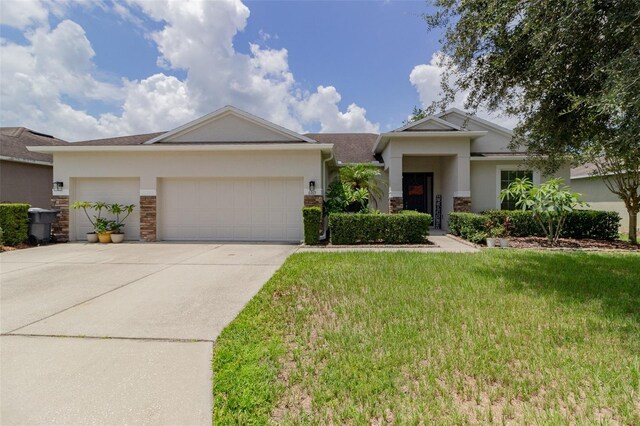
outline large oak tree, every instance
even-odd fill
[[[482,107],[492,111],[502,111],[520,118],[512,143],[513,148],[524,147],[532,159],[549,172],[556,170],[568,158],[577,161],[594,163],[607,184],[625,203],[630,216],[630,238],[635,242],[636,221],[640,203],[640,1],[633,0],[432,0],[437,12],[423,15],[430,28],[444,28],[443,51],[446,56],[442,98],[431,107],[445,108],[459,91],[468,92],[465,107],[472,110]]]

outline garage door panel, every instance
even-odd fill
[[[193,179],[162,179],[160,186],[158,215],[160,238],[168,240],[229,240],[262,241],[299,241],[302,236],[301,210],[303,203],[303,179],[268,178],[262,179],[195,178]],[[180,210],[174,207],[177,202],[181,205]]]
[[[116,203],[128,205],[129,204],[135,204],[136,206],[134,210],[125,221],[124,231],[126,240],[139,240],[140,235],[139,192],[139,179],[135,178],[75,178],[73,181],[73,198],[70,202],[81,201],[91,201],[89,202],[102,201],[111,204]],[[76,240],[84,240],[86,233],[94,231],[92,226],[82,210],[72,210],[72,224]],[[103,211],[102,217],[112,218],[111,215]],[[93,216],[97,212],[89,211],[89,215]]]

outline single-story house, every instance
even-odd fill
[[[599,210],[614,211],[619,213],[621,217],[620,228],[620,232],[629,233],[629,215],[623,201],[615,194],[610,191],[606,185],[602,177],[597,175],[596,167],[592,164],[586,164],[581,166],[571,169],[571,186],[574,191],[582,194],[582,198],[588,203],[590,209]],[[637,231],[640,232],[640,226]]]
[[[69,204],[79,200],[133,203],[138,206],[125,228],[128,239],[149,241],[164,240],[210,240],[301,241],[303,234],[301,210],[302,206],[322,206],[325,188],[342,165],[357,163],[374,164],[380,168],[387,195],[377,203],[380,211],[395,213],[405,208],[434,214],[434,225],[447,229],[447,213],[454,211],[480,211],[512,206],[499,203],[499,190],[517,177],[530,176],[536,184],[542,180],[539,171],[523,169],[524,154],[511,152],[507,147],[511,137],[510,130],[456,109],[452,109],[380,135],[352,133],[317,134],[299,134],[233,107],[228,106],[170,131],[80,142],[63,146],[30,148],[35,152],[52,154],[54,159],[54,180],[63,182],[63,188],[53,193],[53,205],[63,211],[55,231],[59,239],[82,240],[91,227],[81,211],[69,211]],[[568,180],[570,171],[567,167],[558,174]]]
[[[28,151],[27,146],[58,146],[67,145],[66,141],[22,127],[1,127],[0,132],[0,203],[25,203],[35,207],[46,208],[50,207],[53,181],[53,159],[50,153]]]

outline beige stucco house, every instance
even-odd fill
[[[228,106],[168,132],[80,142],[60,147],[32,147],[31,151],[53,154],[54,179],[64,183],[62,190],[53,192],[53,204],[63,212],[55,231],[60,239],[82,240],[91,227],[81,212],[68,209],[75,200],[98,200],[138,205],[125,227],[128,240],[172,240],[300,241],[303,237],[301,207],[322,205],[325,188],[343,164],[370,163],[380,167],[388,195],[377,203],[381,211],[394,213],[404,208],[433,213],[435,226],[447,227],[447,213],[454,211],[479,211],[501,207],[498,197],[499,190],[517,177],[529,175],[537,183],[542,179],[538,171],[526,170],[523,165],[524,156],[507,149],[511,134],[510,130],[454,109],[381,135],[355,133],[299,134],[232,107]],[[567,168],[559,173],[568,180],[570,174]]]
[[[587,164],[582,166],[571,169],[571,185],[573,190],[581,194],[583,199],[589,204],[589,208],[595,210],[615,211],[620,214],[621,219],[620,226],[620,232],[629,233],[629,215],[623,201],[615,194],[609,190],[601,176],[596,175],[597,170],[594,165]],[[637,230],[640,232],[640,226]]]

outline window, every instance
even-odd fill
[[[500,190],[506,189],[510,183],[514,182],[517,178],[521,179],[525,177],[532,181],[533,179],[533,172],[529,170],[500,170]],[[516,210],[516,200],[510,199],[509,200],[505,199],[505,200],[501,202],[500,208],[504,210]]]

